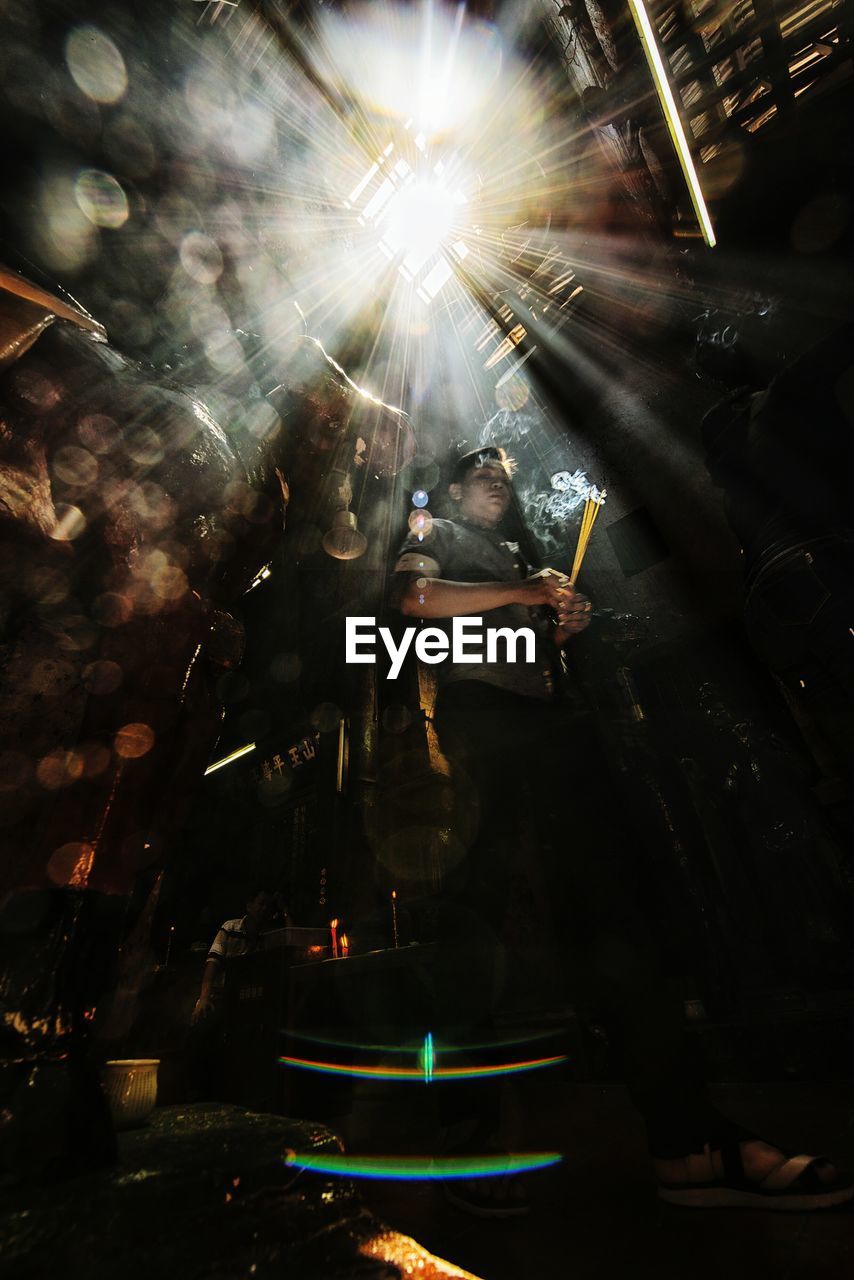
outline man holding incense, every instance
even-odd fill
[[[396,566],[400,612],[446,629],[455,617],[483,616],[489,626],[533,626],[539,635],[533,662],[511,661],[509,653],[491,662],[443,660],[433,723],[463,802],[458,811],[477,815],[464,864],[448,877],[445,896],[451,903],[450,919],[501,923],[509,913],[509,857],[521,831],[532,826],[568,970],[600,1007],[608,1007],[619,1031],[627,1089],[643,1116],[664,1200],[707,1207],[775,1202],[775,1207],[815,1208],[854,1197],[854,1188],[838,1184],[832,1164],[810,1157],[789,1158],[716,1112],[688,1049],[680,1000],[668,990],[636,905],[639,895],[627,855],[637,842],[621,824],[588,711],[556,679],[558,649],[589,625],[591,606],[563,574],[548,569],[533,574],[501,527],[513,502],[510,465],[503,449],[484,448],[465,455],[456,462],[449,490],[456,518],[434,521],[422,540],[410,535],[401,547]],[[498,1106],[495,1092],[482,1087],[478,1094],[451,1093],[445,1124],[457,1121],[456,1150],[474,1152],[496,1142]],[[525,1210],[516,1178],[447,1184],[455,1202],[480,1215],[504,1216]],[[465,974],[450,974],[447,1009],[459,1008]],[[466,965],[466,941],[451,936],[447,945]]]

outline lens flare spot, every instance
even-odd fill
[[[29,692],[40,697],[66,696],[75,683],[75,668],[71,663],[60,659],[48,658],[35,663],[25,677],[25,686]]]
[[[55,477],[65,483],[80,488],[88,488],[96,482],[99,469],[97,461],[87,449],[75,446],[65,446],[58,450],[53,460],[52,469]]]
[[[104,659],[94,661],[85,668],[83,674],[83,683],[89,692],[97,696],[104,696],[113,693],[120,687],[123,675],[121,666],[114,661]]]
[[[186,593],[188,589],[187,579],[184,573],[179,567],[172,565],[167,565],[152,576],[149,584],[151,589],[158,599],[173,603],[181,599]]]
[[[124,58],[112,39],[95,26],[86,24],[75,28],[68,37],[65,48],[65,59],[70,73],[77,87],[92,101],[107,104],[115,103],[123,97],[127,89],[128,79]]]
[[[382,718],[383,726],[388,733],[397,734],[405,732],[412,722],[412,714],[404,704],[392,704],[384,709]]]
[[[75,505],[58,503],[55,507],[57,519],[53,527],[49,532],[49,537],[55,541],[65,542],[73,541],[83,534],[87,525],[87,521],[81,510]]]
[[[70,586],[64,574],[46,567],[34,570],[30,575],[28,581],[31,597],[46,605],[57,605],[67,599],[70,593]]]
[[[192,231],[182,238],[179,252],[180,260],[185,272],[196,282],[202,284],[214,284],[219,278],[223,269],[222,255],[215,241],[200,231]]]
[[[393,1082],[423,1082],[425,1077],[423,1045],[417,1054],[418,1064],[414,1066],[382,1066],[342,1064],[282,1055],[278,1060],[281,1066],[354,1079],[377,1079]],[[567,1060],[565,1055],[560,1055],[485,1066],[472,1065],[437,1067],[435,1063],[435,1046],[430,1035],[430,1079],[452,1082],[503,1077],[527,1073],[561,1064]]]
[[[42,757],[36,768],[36,777],[43,788],[50,791],[59,790],[73,784],[82,776],[84,768],[83,758],[77,752],[57,749]]]
[[[290,1150],[285,1153],[284,1160],[288,1166],[308,1171],[342,1176],[394,1180],[442,1180],[460,1178],[490,1177],[548,1168],[561,1162],[563,1156],[556,1152],[540,1152],[460,1157],[405,1157],[357,1155],[307,1152],[300,1153]]]
[[[425,510],[415,510],[409,515],[408,525],[411,533],[421,539],[429,535],[433,526],[433,519],[431,514]]]
[[[105,415],[97,414],[83,415],[78,421],[76,430],[78,437],[86,448],[96,454],[105,454],[110,452],[115,446],[119,436],[119,428],[113,419]]]
[[[117,229],[127,221],[130,212],[127,197],[120,183],[108,173],[100,170],[86,169],[79,174],[75,182],[75,199],[80,210],[89,221],[97,226],[109,229]]]
[[[48,862],[47,871],[49,878],[58,885],[81,888],[86,887],[94,860],[95,849],[93,845],[87,842],[69,842],[55,850]]]
[[[338,727],[341,716],[341,711],[335,704],[328,702],[317,704],[311,714],[311,723],[321,732],[330,732]]]
[[[298,653],[286,652],[276,655],[270,663],[270,674],[272,679],[279,683],[286,684],[297,680],[303,667]]]
[[[84,777],[93,778],[103,774],[109,766],[113,758],[113,752],[105,745],[94,741],[82,745],[80,751],[84,766]]]
[[[115,592],[104,592],[94,600],[92,611],[92,617],[99,625],[112,628],[122,625],[129,620],[133,613],[133,606],[131,600],[125,595]],[[102,691],[97,688],[96,692]]]
[[[119,730],[114,739],[115,752],[124,759],[136,759],[140,758],[149,752],[155,743],[155,733],[149,725],[139,722],[133,722],[125,725]]]
[[[148,467],[155,466],[163,460],[165,454],[159,435],[153,430],[147,427],[140,427],[128,439],[125,445],[125,449],[129,457],[139,465]]]
[[[284,802],[292,785],[292,777],[290,772],[281,772],[283,773],[274,772],[268,777],[262,776],[257,792],[259,803],[268,808],[272,808]]]

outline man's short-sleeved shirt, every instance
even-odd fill
[[[208,951],[207,959],[214,959],[224,962],[236,956],[246,955],[250,948],[249,941],[245,929],[246,917],[225,921],[218,931]]]
[[[508,542],[498,530],[484,530],[462,521],[433,519],[431,531],[420,542],[415,534],[407,537],[400,549],[395,567],[396,572],[436,577],[451,581],[479,583],[520,580],[528,576],[529,570],[516,543]],[[534,630],[536,641],[534,663],[524,662],[524,646],[518,646],[518,661],[508,662],[505,645],[498,646],[498,661],[488,663],[453,663],[450,656],[437,667],[440,684],[471,680],[479,680],[528,697],[550,699],[553,688],[552,658],[541,620],[526,606],[514,604],[483,612],[483,627],[510,628],[530,627]],[[430,626],[439,626],[451,638],[451,619],[430,619]]]
[[[246,916],[240,918],[226,921],[219,929],[209,949],[206,959],[217,961],[219,971],[215,980],[215,989],[219,990],[223,988],[227,963],[234,957],[246,955],[250,950],[254,950],[246,933]]]

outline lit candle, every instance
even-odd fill
[[[397,920],[396,897],[396,890],[393,890],[391,895],[392,903],[392,912],[393,932],[394,944],[395,948],[399,948],[398,924]]]
[[[344,933],[342,933],[340,942],[341,948],[341,957],[347,957],[349,953],[349,941],[348,936]]]
[[[338,958],[338,939],[337,930],[339,922],[338,918],[334,918],[330,923],[332,958]]]
[[[170,928],[168,940],[164,967],[168,967],[170,960],[171,950],[174,932],[175,932],[175,927],[173,924]]]

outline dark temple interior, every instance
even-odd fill
[[[853,0],[505,0],[504,4],[249,0],[5,0],[0,6],[0,1164],[2,1250],[12,1275],[146,1276],[320,1280],[561,1275],[821,1279],[851,1274],[854,1231],[843,1191],[818,1214],[776,1203],[713,1213],[661,1195],[664,1157],[632,1103],[630,1035],[654,1038],[645,1010],[651,986],[678,1011],[678,1033],[719,1111],[784,1154],[817,1153],[854,1173],[854,363]],[[592,619],[553,659],[567,729],[541,772],[528,739],[502,738],[488,792],[454,764],[438,716],[445,669],[396,650],[430,620],[402,613],[398,550],[458,519],[452,468],[467,453],[493,447],[513,458],[504,540],[524,568],[569,574],[589,532],[578,580]],[[619,1018],[581,978],[576,943],[590,916],[614,924],[617,882],[642,924],[651,970],[619,977],[644,995]],[[582,901],[554,869],[599,866],[594,903]]]

